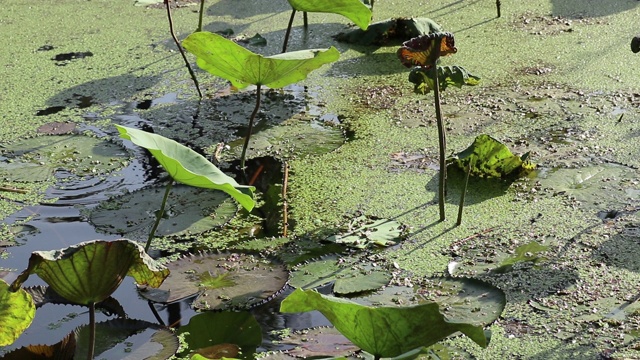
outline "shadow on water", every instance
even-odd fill
[[[573,18],[596,17],[606,16],[634,9],[638,6],[638,0],[552,0],[552,15],[557,16],[561,16]]]

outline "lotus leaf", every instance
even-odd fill
[[[379,288],[388,284],[392,278],[391,272],[380,266],[374,266],[370,264],[362,265],[359,260],[353,261],[338,258],[338,256],[330,256],[325,258],[304,264],[295,267],[291,275],[290,284],[292,286],[305,289],[314,288],[327,284],[331,282],[335,282],[333,290],[336,294],[344,295],[379,289]]]
[[[35,305],[30,295],[24,290],[20,288],[15,291],[11,291],[8,284],[4,280],[0,279],[0,346],[4,346],[12,344],[30,325],[35,315]]]
[[[322,0],[288,0],[292,8],[297,11],[310,12],[331,13],[343,15],[353,22],[359,27],[364,30],[366,30],[372,17],[372,13],[370,9],[359,0],[333,0],[329,2]]]
[[[102,322],[96,324],[96,359],[119,360],[151,359],[161,360],[168,359],[178,351],[179,343],[177,336],[169,329],[147,321],[131,319],[122,319],[118,318]],[[72,334],[76,343],[75,358],[79,358],[87,353],[89,344],[89,326],[85,325],[76,329]]]
[[[238,201],[248,212],[253,209],[255,202],[252,197],[254,187],[240,185],[232,178],[225,174],[203,156],[183,145],[162,136],[127,127],[116,125],[121,137],[149,150],[158,161],[175,181],[188,185],[202,188],[222,190]]]
[[[250,85],[262,85],[273,88],[280,88],[306,78],[307,74],[325,64],[335,61],[339,58],[339,52],[333,47],[324,50],[320,49],[291,52],[267,57],[254,53],[233,42],[219,35],[208,32],[197,32],[188,36],[183,42],[183,46],[197,57],[197,65],[212,74],[227,79],[237,88],[244,88]]]
[[[345,33],[338,34],[335,38],[339,41],[364,45],[388,45],[394,42],[403,42],[412,38],[432,33],[441,32],[441,27],[431,19],[427,18],[393,18],[371,24],[366,30],[359,29],[355,29]]]
[[[343,244],[358,248],[365,248],[371,245],[386,246],[394,245],[399,241],[403,234],[403,226],[399,223],[395,221],[387,219],[378,219],[365,216],[358,216],[349,223],[347,228],[343,233],[330,236],[327,241]]]
[[[27,359],[34,360],[59,359],[63,360],[68,359],[73,359],[76,347],[75,338],[74,334],[69,334],[56,344],[50,345],[33,345],[25,346],[7,353],[1,358],[4,360],[23,360]]]
[[[164,215],[156,232],[160,236],[195,235],[225,224],[235,216],[237,211],[237,204],[230,199],[225,193],[212,191],[205,189],[186,186],[174,186],[169,195]],[[125,235],[133,239],[144,239],[156,220],[155,213],[161,206],[163,189],[155,187],[139,190],[104,202],[90,211],[89,219],[98,230],[109,233]]]
[[[368,352],[377,357],[391,357],[399,355],[419,347],[431,345],[451,334],[459,331],[468,336],[479,345],[483,347],[487,347],[487,341],[482,327],[468,323],[450,320],[441,314],[439,305],[434,302],[404,307],[394,306],[365,306],[349,300],[323,295],[313,290],[305,290],[297,289],[283,301],[280,308],[281,312],[304,312],[318,310],[346,337],[363,350]]]
[[[192,317],[187,325],[179,327],[177,334],[186,334],[184,338],[190,349],[201,354],[206,350],[211,351],[211,346],[225,344],[239,347],[244,357],[252,358],[253,354],[262,343],[262,330],[259,324],[255,318],[250,312],[205,312]]]
[[[541,245],[534,241],[528,243],[517,247],[515,255],[503,260],[499,267],[493,270],[495,272],[505,272],[511,269],[513,265],[519,262],[530,262],[535,264],[546,259],[537,253],[543,252],[549,249],[549,247]]]
[[[126,275],[132,276],[138,284],[157,288],[169,274],[169,270],[158,264],[147,254],[141,246],[134,242],[126,239],[111,241],[97,240],[86,242],[59,250],[33,252],[29,260],[29,265],[11,285],[13,291],[17,290],[27,279],[32,274],[36,274],[46,282],[56,293],[70,301],[83,305],[87,305],[99,302],[110,296],[118,287]]]
[[[263,303],[281,291],[284,287],[288,279],[288,275],[283,266],[252,255],[235,253],[203,254],[187,256],[167,264],[172,273],[163,284],[157,289],[145,287],[140,289],[140,294],[151,301],[162,303],[171,303],[200,293],[192,305],[197,309],[245,309]]]
[[[534,170],[536,165],[527,160],[530,153],[519,156],[513,155],[509,149],[502,143],[488,135],[483,134],[476,137],[476,138],[471,146],[457,154],[456,163],[458,166],[466,171],[469,165],[471,175],[486,177],[495,177],[502,178],[510,176],[523,176]]]

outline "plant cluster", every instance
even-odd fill
[[[108,301],[127,274],[134,278],[143,296],[154,302],[167,304],[198,295],[195,306],[203,310],[246,309],[269,300],[283,289],[288,279],[288,270],[259,256],[234,253],[215,254],[203,253],[182,258],[166,265],[160,265],[147,254],[165,212],[165,205],[175,182],[194,187],[223,191],[249,212],[255,207],[254,186],[239,184],[198,153],[172,140],[133,128],[116,125],[120,137],[148,150],[170,176],[144,248],[132,240],[90,241],[56,251],[34,252],[25,271],[11,285],[0,282],[0,346],[13,343],[33,320],[36,306],[32,290],[21,287],[30,275],[36,274],[49,285],[50,298],[89,307],[89,334],[85,345],[79,331],[62,340],[58,347],[72,357],[86,346],[87,358],[92,360],[96,352],[96,306],[119,310]],[[375,358],[404,356],[413,358],[429,352],[428,347],[456,332],[461,332],[483,347],[489,345],[483,327],[496,319],[504,306],[504,293],[486,284],[480,284],[468,279],[458,279],[466,288],[494,297],[495,308],[488,317],[471,319],[473,311],[462,310],[465,315],[448,314],[417,287],[405,300],[394,295],[390,300],[384,288],[392,280],[384,273],[352,266],[347,274],[357,281],[336,277],[345,267],[331,268],[332,275],[320,280],[310,280],[300,276],[300,268],[293,284],[298,288],[282,302],[280,312],[302,312],[318,310],[352,343]],[[344,15],[365,31],[371,19],[371,9],[357,0],[335,0],[329,7],[325,2],[314,0],[288,0],[293,10],[284,41],[282,54],[267,56],[254,53],[220,35],[202,31],[202,5],[198,29],[179,44],[174,34],[177,45],[196,56],[198,66],[212,74],[229,80],[234,88],[239,89],[252,85],[256,86],[256,100],[240,157],[240,168],[245,169],[245,159],[255,118],[260,108],[262,87],[281,88],[304,79],[311,71],[340,58],[335,47],[286,52],[288,37],[296,11],[311,12],[329,12]],[[444,209],[446,170],[446,140],[440,105],[440,91],[449,86],[475,85],[480,79],[458,66],[437,66],[439,58],[456,52],[453,33],[435,32],[419,36],[405,42],[397,52],[401,62],[412,69],[409,79],[422,94],[434,91],[440,148],[440,173],[439,178],[440,220],[445,220]],[[251,316],[204,312],[206,319],[193,317],[191,324],[177,330],[192,349],[199,348],[198,352],[186,355],[194,359],[202,358],[239,357],[260,345],[259,326]],[[526,158],[513,155],[501,144],[487,135],[480,135],[470,148],[459,153],[455,161],[470,174],[501,177],[531,168]],[[330,237],[329,241],[364,249],[372,245],[387,246],[395,244],[402,232],[400,224],[384,219],[358,218],[343,234]],[[349,294],[371,292],[385,299],[355,301],[318,293],[314,288],[328,282],[341,284],[338,293]],[[244,332],[230,331],[225,335],[207,333],[198,323],[210,324],[212,320],[219,324],[239,323]],[[236,333],[233,339],[226,338],[214,346],[205,346],[212,336],[223,337]],[[151,325],[134,322],[125,326],[133,332]],[[201,90],[187,58],[183,55],[201,98]],[[164,0],[172,33],[173,28],[168,0]],[[457,284],[449,287],[452,298],[459,295]],[[446,309],[455,309],[457,303],[470,303],[468,299],[454,301]],[[320,262],[310,266],[325,267]],[[394,294],[404,291],[396,288]]]

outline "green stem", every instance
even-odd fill
[[[150,232],[147,242],[145,246],[145,252],[148,252],[151,242],[155,235],[155,233],[164,214],[166,204],[170,191],[172,187],[173,181],[174,180],[170,179],[166,187],[162,202],[161,207],[156,214],[156,220]]]
[[[169,24],[170,30],[171,35],[185,63],[194,84],[197,90],[199,97],[202,99],[203,95],[200,89],[199,83],[193,70],[191,67],[189,62],[180,43],[175,34],[169,2],[169,0],[164,0],[165,5],[166,7]]]
[[[282,51],[282,53],[286,52],[287,47],[290,34],[296,11],[297,10],[293,9],[290,17],[287,29],[285,33]]]
[[[203,20],[204,6],[205,0],[201,0],[200,6],[199,21],[198,26],[196,30],[196,32],[201,32],[202,30],[203,24]]]
[[[440,44],[443,36],[441,34],[436,40],[436,44],[439,44],[435,47],[434,60],[432,66],[432,74],[434,82],[434,96],[437,124],[439,144],[440,167],[439,176],[439,205],[440,221],[446,220],[445,209],[446,170],[446,138],[440,103],[440,97],[439,80],[437,66],[437,61],[440,56]]]
[[[262,85],[258,84],[256,90],[257,93],[256,98],[256,102],[255,107],[251,115],[247,132],[243,146],[241,157],[241,168],[244,172],[245,162],[245,157],[252,131],[255,118],[258,112],[260,106],[261,98],[261,86]]]
[[[457,226],[461,225],[462,219],[463,209],[465,201],[465,196],[467,191],[468,183],[470,175],[471,167],[471,162],[470,160],[468,167],[462,192],[459,205],[458,214],[456,225]]]
[[[88,360],[92,360],[94,356],[95,348],[96,329],[95,312],[95,302],[91,302],[89,305],[89,315],[90,321],[89,325],[90,327],[89,350],[87,358]]]

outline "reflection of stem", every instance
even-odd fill
[[[171,189],[172,188],[173,180],[171,179],[168,183],[164,194],[160,210],[156,214],[156,221],[153,226],[150,232],[147,242],[145,246],[145,252],[148,252],[151,242],[155,235],[155,233],[164,214],[166,202]]]
[[[287,237],[288,223],[288,212],[287,193],[288,181],[289,171],[288,164],[286,161],[284,164],[283,188],[282,192],[283,206],[283,237]]]
[[[202,30],[203,19],[204,7],[205,0],[201,0],[200,5],[200,10],[198,28],[197,26],[196,32],[201,32]]]
[[[468,167],[463,188],[463,189],[460,200],[458,214],[456,225],[457,226],[461,225],[462,219],[463,210],[468,183],[469,178],[471,169],[471,162],[470,160]]]
[[[90,329],[89,346],[89,350],[87,359],[92,360],[94,356],[95,348],[96,325],[95,320],[95,302],[91,302],[89,305]]]
[[[241,168],[244,172],[245,162],[245,157],[251,135],[254,122],[256,116],[260,106],[261,98],[261,85],[258,83],[256,91],[257,92],[256,99],[256,104],[254,109],[251,115],[247,132],[245,139],[241,156]]]
[[[440,167],[439,176],[439,205],[440,221],[444,221],[446,217],[445,212],[446,164],[446,138],[440,103],[440,96],[439,81],[437,65],[437,61],[440,56],[440,45],[443,39],[443,35],[441,34],[435,39],[436,43],[434,55],[434,60],[432,64],[432,74],[434,82],[434,94],[436,115],[438,132],[439,144]]]
[[[284,36],[284,40],[283,44],[282,53],[286,52],[287,47],[290,34],[292,26],[293,21],[297,10],[293,9],[291,14],[287,29]]]
[[[188,70],[196,88],[199,96],[201,98],[203,97],[202,93],[200,89],[198,81],[193,70],[192,69],[188,60],[180,43],[175,34],[174,29],[170,8],[169,0],[164,0],[166,7],[169,24],[171,36],[176,44],[178,49],[180,52]]]

